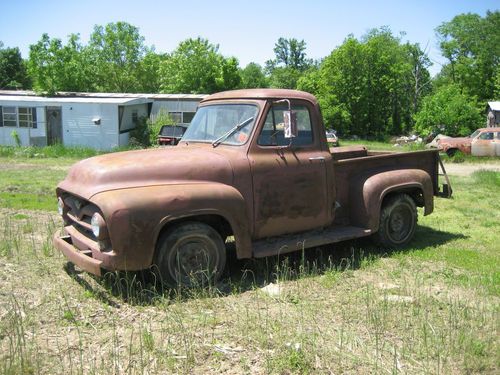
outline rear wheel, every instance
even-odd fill
[[[412,239],[416,228],[417,220],[417,211],[416,206],[412,198],[406,194],[399,194],[389,198],[384,204],[381,211],[379,229],[375,236],[376,243],[388,247],[397,247],[405,245]]]
[[[447,150],[446,153],[449,157],[453,157],[457,152],[459,150],[455,148],[451,148]]]
[[[163,282],[172,285],[180,285],[189,287],[198,286],[204,286],[217,280],[223,272],[226,260],[226,254],[224,242],[218,232],[213,228],[205,223],[195,222],[186,222],[169,229],[160,238],[157,245],[155,264],[157,271]]]

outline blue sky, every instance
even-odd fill
[[[444,62],[439,52],[434,29],[443,22],[449,21],[457,14],[471,12],[484,16],[487,10],[499,10],[500,1],[486,0],[440,0],[400,1],[392,0],[354,1],[300,0],[276,1],[267,0],[239,1],[216,0],[148,1],[112,0],[60,1],[8,0],[2,4],[0,28],[0,40],[8,47],[19,47],[24,58],[28,57],[29,45],[38,42],[43,32],[66,41],[67,35],[79,32],[82,41],[87,42],[94,25],[104,25],[110,22],[125,21],[137,26],[144,37],[147,45],[155,45],[157,52],[172,52],[181,41],[191,37],[200,36],[219,46],[219,51],[226,56],[236,56],[242,67],[253,61],[263,65],[266,60],[274,57],[273,48],[279,36],[306,40],[308,57],[317,59],[327,56],[336,46],[340,45],[349,33],[360,38],[368,29],[389,26],[395,35],[405,31],[404,40],[421,43],[435,63],[430,72],[434,74],[440,70],[440,63]]]

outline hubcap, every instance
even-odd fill
[[[177,245],[171,271],[179,283],[186,285],[191,285],[194,283],[203,283],[210,279],[214,270],[214,265],[216,250],[212,245],[211,241],[202,237],[196,238],[191,237],[180,241]]]
[[[199,271],[207,268],[208,264],[208,251],[203,243],[195,242],[191,242],[183,245],[179,247],[177,254],[178,261],[180,265],[182,270],[187,274]]]
[[[396,242],[403,242],[407,238],[411,231],[413,218],[412,219],[412,214],[410,209],[404,206],[400,206],[395,208],[391,215],[389,219],[389,236]]]

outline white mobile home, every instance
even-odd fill
[[[16,132],[23,146],[32,145],[42,146],[61,143],[67,146],[79,146],[90,147],[101,150],[109,150],[113,148],[128,145],[129,133],[134,127],[139,118],[149,116],[153,100],[145,98],[124,98],[116,97],[98,98],[73,95],[49,97],[0,91],[0,144],[14,146],[16,142],[12,132]]]

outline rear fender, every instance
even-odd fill
[[[385,197],[389,194],[396,193],[407,193],[415,199],[417,206],[424,206],[424,215],[430,214],[433,210],[433,184],[430,175],[425,171],[418,169],[404,169],[402,170],[395,170],[357,177],[351,183],[354,187],[351,191],[349,202],[350,204],[350,222],[354,225],[377,231],[379,226],[381,208]]]

